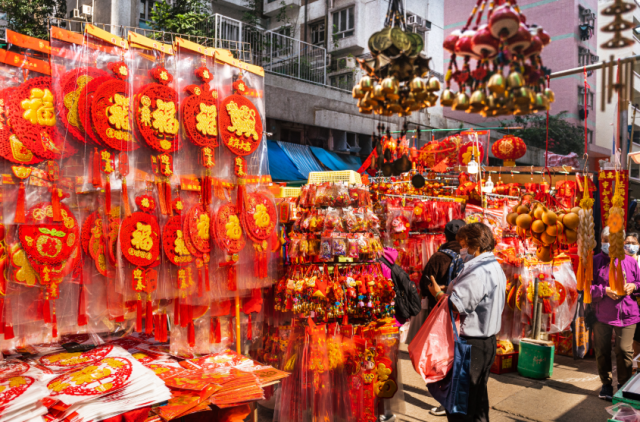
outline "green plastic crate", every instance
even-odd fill
[[[640,401],[633,400],[626,398],[622,396],[622,391],[626,386],[628,384],[633,381],[635,377],[640,376],[640,373],[636,373],[635,375],[631,377],[627,383],[616,392],[612,399],[613,404],[620,403],[624,403],[628,404],[634,408],[640,410]]]
[[[519,346],[518,372],[525,377],[537,379],[542,379],[551,377],[553,372],[555,346],[544,346],[520,341]]]

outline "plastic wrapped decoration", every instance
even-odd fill
[[[580,222],[579,222],[577,234],[578,253],[580,261],[577,273],[577,280],[578,290],[584,290],[584,303],[587,304],[591,303],[591,292],[590,288],[593,280],[593,251],[597,244],[595,238],[595,225],[593,215],[593,211],[594,199],[590,198],[589,180],[585,174],[585,182],[584,186],[583,197],[580,201],[580,209],[578,213]]]
[[[457,161],[457,153],[460,140],[460,136],[449,136],[440,141],[432,140],[422,147],[418,153],[420,161],[423,167],[428,168],[432,168],[446,159],[447,166],[453,166]]]
[[[469,142],[464,144],[460,145],[457,156],[458,160],[457,161],[459,165],[463,166],[467,166],[472,159],[472,158],[477,162],[482,162],[484,158],[484,148],[480,143]]]
[[[541,330],[549,334],[559,333],[567,329],[574,317],[578,298],[577,283],[570,259],[560,257],[555,259],[552,265],[525,262],[525,270],[522,276],[522,283],[517,292],[516,301],[520,306],[525,323],[530,325],[533,312],[534,279],[538,277],[538,300],[542,302]]]
[[[522,274],[525,269],[522,265],[516,265],[512,262],[508,262],[501,260],[501,266],[507,278],[506,297],[506,303],[502,315],[501,329],[497,336],[501,340],[518,340],[526,336],[525,327],[522,321],[522,307],[524,295],[518,293],[522,285]]]

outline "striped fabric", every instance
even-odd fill
[[[320,163],[316,159],[308,146],[278,141],[277,143],[285,153],[291,160],[302,175],[308,178],[309,172],[324,171]]]

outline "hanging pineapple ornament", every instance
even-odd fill
[[[624,289],[625,281],[622,266],[622,262],[625,258],[624,245],[624,195],[620,190],[619,172],[616,172],[616,190],[612,200],[612,206],[609,211],[607,222],[610,231],[609,238],[610,247],[609,252],[610,261],[609,278],[610,289],[615,290],[618,295],[625,295]]]
[[[585,173],[584,190],[583,197],[580,202],[578,234],[578,246],[579,264],[577,276],[578,290],[584,290],[584,304],[591,303],[591,294],[590,289],[593,278],[593,251],[597,244],[595,238],[595,225],[593,215],[593,211],[594,199],[590,197],[590,194],[587,175]]]

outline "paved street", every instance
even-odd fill
[[[594,358],[576,361],[569,357],[556,355],[552,379],[534,380],[525,378],[515,373],[496,375],[492,374],[488,385],[491,408],[490,422],[522,421],[555,421],[606,422],[608,415],[604,409],[612,404],[599,399],[597,395],[601,387]],[[412,367],[405,345],[403,345],[404,352],[400,353],[401,376],[404,384],[405,408],[401,410],[400,419],[410,422],[446,422],[446,417],[437,417],[428,413],[429,409],[437,404],[429,394],[422,380]]]

